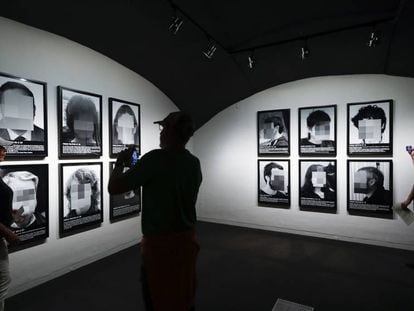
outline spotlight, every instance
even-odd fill
[[[304,45],[304,46],[301,47],[301,59],[303,60],[307,58],[310,54],[310,51],[308,47],[306,41]]]
[[[255,60],[252,52],[248,57],[248,66],[250,69],[254,69],[253,68],[255,64]]]
[[[367,43],[368,47],[375,47],[377,44],[378,46],[379,40],[378,34],[375,30],[371,32],[369,40]]]
[[[215,43],[211,41],[210,42],[206,50],[203,51],[203,54],[209,59],[211,59],[213,56],[217,48]]]
[[[177,16],[173,16],[172,19],[172,21],[169,27],[169,29],[173,35],[176,35],[180,28],[183,23],[183,20]]]

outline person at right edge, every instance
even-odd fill
[[[4,311],[4,301],[6,297],[11,280],[9,268],[8,249],[5,241],[12,245],[19,243],[19,237],[11,230],[9,228],[13,221],[12,210],[13,192],[11,188],[4,183],[2,176],[0,176],[0,311]],[[6,154],[6,148],[0,145],[0,162],[4,161]]]
[[[110,194],[121,194],[142,186],[143,190],[142,230],[143,236],[141,247],[143,263],[141,279],[146,309],[153,311],[186,311],[195,310],[196,272],[196,262],[199,246],[195,235],[196,213],[195,206],[202,179],[202,175],[199,160],[184,147],[194,132],[192,120],[188,115],[182,112],[172,112],[164,120],[153,122],[160,125],[160,149],[153,150],[142,156],[138,163],[129,170],[123,173],[124,166],[128,166],[131,160],[131,152],[123,151],[119,154],[108,184],[108,190]]]
[[[405,200],[401,204],[401,208],[403,209],[407,209],[408,207],[412,202],[414,198],[414,186],[413,186],[410,192]],[[414,166],[414,149],[412,149],[409,153],[409,154],[411,157]]]

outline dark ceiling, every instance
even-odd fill
[[[238,101],[267,88],[290,81],[317,76],[352,74],[383,74],[414,77],[414,1],[396,0],[292,0],[288,1],[260,0],[253,1],[231,0],[126,0],[109,1],[99,0],[66,0],[58,1],[2,0],[0,15],[65,37],[91,48],[115,60],[143,76],[159,88],[181,109],[192,115],[199,128],[217,113]],[[176,35],[168,29],[174,15],[184,21]],[[211,39],[218,48],[210,60],[203,55]],[[367,43],[373,30],[379,38],[377,46],[369,48]],[[310,55],[302,61],[301,48],[306,45]],[[254,65],[251,70],[248,65],[248,56],[253,54]]]

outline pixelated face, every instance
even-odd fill
[[[312,179],[311,179],[313,187],[325,187],[326,185],[326,172],[324,172],[322,168],[318,168],[318,171],[314,172],[312,172]]]
[[[364,119],[358,121],[359,139],[365,140],[368,143],[372,142],[370,143],[380,142],[382,138],[381,127],[381,120],[379,119]]]
[[[134,144],[134,136],[136,132],[136,129],[134,125],[134,119],[131,115],[127,114],[123,114],[118,120],[118,124],[116,128],[118,136],[118,139],[124,144]]]
[[[89,115],[81,115],[76,119],[75,118],[73,127],[74,125],[75,136],[80,139],[91,139],[93,138],[94,128],[94,124],[93,117]]]
[[[356,172],[355,171],[354,180],[354,192],[357,193],[367,194],[369,189],[368,184],[368,175],[366,171],[365,170],[361,170]]]
[[[271,171],[270,187],[274,190],[280,191],[284,191],[285,187],[285,174],[284,170],[281,170],[277,168],[273,168]]]
[[[32,218],[35,211],[37,205],[36,192],[36,186],[34,180],[21,180],[17,178],[9,177],[7,184],[13,191],[12,213],[14,221],[19,227],[23,227],[28,225]]]
[[[75,181],[74,180],[71,184],[70,193],[70,201],[71,209],[76,211],[77,215],[81,215],[85,213],[90,209],[91,205],[92,188],[90,183],[79,183]]]
[[[33,106],[34,102],[34,98],[30,96],[24,95],[22,91],[17,89],[13,89],[11,90],[6,90],[3,94],[0,99],[0,128],[6,128],[15,130],[19,130],[32,131],[34,128],[33,118],[34,116]]]
[[[312,129],[312,133],[316,140],[329,140],[330,138],[330,122],[326,121],[327,122],[320,122],[316,123],[314,127]]]
[[[278,130],[278,126],[276,127],[274,127],[274,123],[272,122],[268,122],[263,124],[263,137],[268,140],[273,139],[274,135],[275,135],[275,131]]]

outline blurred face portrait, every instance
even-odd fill
[[[75,137],[82,140],[89,140],[93,139],[94,129],[95,127],[94,120],[93,116],[86,114],[81,114],[83,115],[79,115],[76,119],[75,118],[73,124]]]
[[[358,138],[365,141],[367,143],[377,143],[381,141],[382,139],[382,130],[381,119],[363,119],[358,121]]]
[[[271,175],[269,179],[269,177],[265,177],[268,179],[269,183],[270,186],[272,190],[280,191],[284,191],[284,185],[285,185],[284,181],[285,177],[284,170],[279,169],[277,168],[273,168],[271,171]]]
[[[127,113],[124,113],[119,117],[118,122],[116,128],[117,135],[119,140],[124,144],[134,144],[136,131],[136,127],[134,125],[134,117]]]
[[[369,181],[370,181],[369,174],[364,170],[360,170],[356,172],[355,171],[354,182],[354,192],[357,193],[367,194],[369,192],[370,188]]]
[[[313,187],[317,188],[321,188],[326,186],[327,180],[326,176],[326,172],[323,171],[323,168],[318,168],[318,171],[314,172],[312,172],[312,176],[311,180]]]
[[[69,195],[70,203],[70,209],[76,211],[76,215],[81,215],[85,213],[90,209],[91,205],[92,188],[90,183],[79,183],[76,179],[72,181],[70,187],[70,197]]]
[[[36,185],[34,180],[21,180],[15,177],[10,176],[6,179],[9,187],[13,190],[13,194],[12,211],[13,219],[17,227],[25,227],[30,224],[33,218],[34,213],[37,205],[36,190]]]
[[[1,94],[0,99],[0,128],[4,128],[16,130],[33,131],[34,127],[34,100],[33,96],[26,95],[22,90],[18,89],[7,89]]]
[[[330,122],[328,121],[324,121],[316,123],[313,127],[312,127],[309,129],[312,137],[313,137],[317,140],[329,140],[330,138]]]

